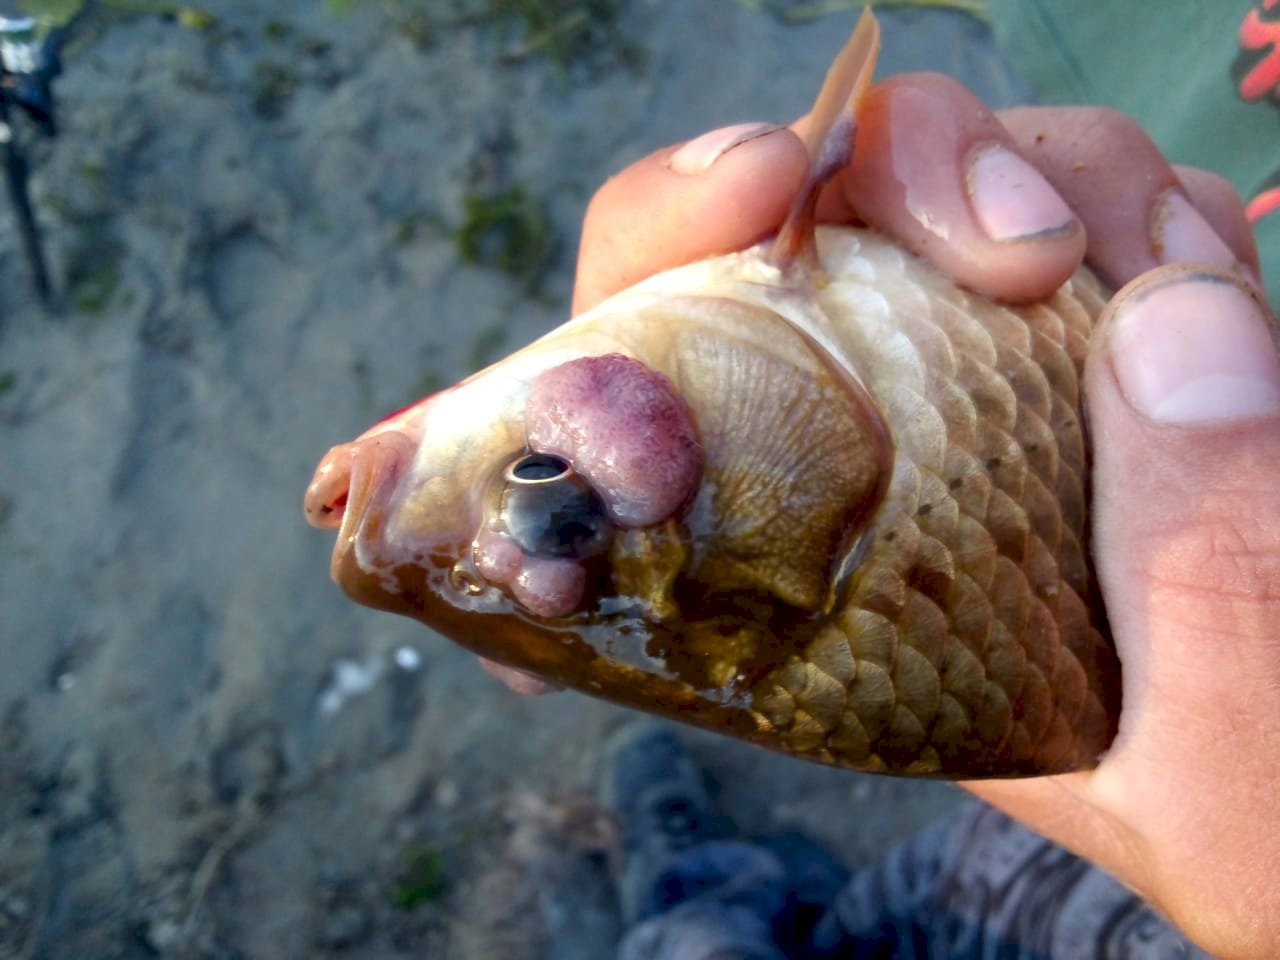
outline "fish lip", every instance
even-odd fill
[[[342,586],[349,559],[368,573],[379,565],[378,553],[395,490],[412,461],[414,452],[411,439],[397,430],[385,430],[333,448],[318,466],[312,485],[308,488],[305,506],[308,520],[315,526],[338,529],[331,564],[331,577]]]
[[[332,447],[325,455],[315,469],[312,480],[304,495],[303,508],[304,516],[308,524],[319,529],[339,529],[345,514],[351,479],[351,461],[355,442],[350,442]]]

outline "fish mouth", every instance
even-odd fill
[[[332,448],[318,465],[304,498],[304,515],[313,527],[338,530],[331,563],[331,575],[342,586],[341,572],[347,568],[348,554],[363,568],[368,568],[371,557],[365,556],[368,547],[376,547],[381,538],[393,492],[412,460],[414,451],[411,439],[397,430],[384,430]]]
[[[311,526],[321,529],[336,529],[341,526],[349,498],[352,468],[352,453],[358,441],[335,446],[328,451],[314,471],[313,478],[305,493],[303,505],[304,516]]]

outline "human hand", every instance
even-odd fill
[[[1054,291],[1086,257],[1098,274],[1121,291],[1107,309],[1093,342],[1085,385],[1094,449],[1094,554],[1125,676],[1120,736],[1096,771],[1029,781],[987,781],[968,788],[1109,870],[1150,899],[1205,948],[1223,957],[1274,956],[1280,946],[1280,777],[1280,484],[1280,368],[1265,309],[1239,275],[1258,277],[1257,253],[1237,196],[1225,181],[1205,171],[1171,167],[1135,124],[1112,112],[1093,108],[1017,109],[994,116],[963,88],[941,77],[915,75],[879,83],[865,99],[853,164],[824,191],[818,215],[827,222],[862,220],[892,235],[967,285],[1004,299],[1033,301]],[[746,247],[778,229],[809,161],[794,131],[729,128],[650,155],[609,181],[593,199],[584,225],[574,309],[579,312],[650,274],[690,261]],[[1178,260],[1211,265],[1188,270]]]

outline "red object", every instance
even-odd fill
[[[1241,24],[1239,40],[1242,51],[1268,51],[1239,78],[1238,93],[1245,101],[1258,101],[1280,89],[1280,20],[1263,19],[1263,11],[1270,12],[1280,5],[1280,0],[1264,0],[1261,5],[1250,10]]]
[[[1280,185],[1261,191],[1248,202],[1245,210],[1247,218],[1250,223],[1255,223],[1280,209]]]

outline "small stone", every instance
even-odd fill
[[[436,806],[445,810],[451,809],[456,806],[460,798],[460,791],[455,781],[443,780],[436,785],[433,792],[433,800]]]
[[[182,933],[180,925],[172,919],[161,919],[151,923],[147,932],[147,939],[152,946],[158,950],[164,951],[178,943]]]
[[[394,654],[394,661],[397,667],[406,671],[416,671],[422,667],[422,655],[414,648],[406,645],[398,647]]]

